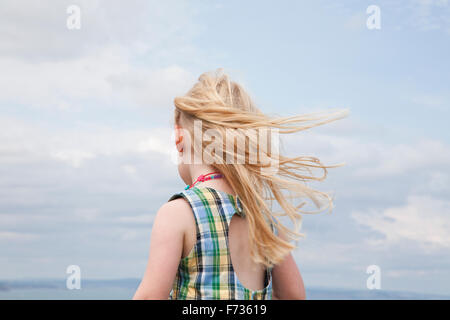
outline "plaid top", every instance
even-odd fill
[[[173,286],[168,299],[198,299],[213,300],[217,299],[236,300],[255,300],[272,299],[272,268],[266,268],[263,289],[254,291],[244,287],[237,277],[232,266],[228,244],[228,232],[229,224],[234,213],[245,218],[240,200],[232,195],[209,187],[195,187],[174,195],[168,200],[170,201],[181,197],[187,200],[193,211],[196,223],[197,241],[192,250],[185,258],[181,259]],[[272,230],[275,231],[271,223]]]

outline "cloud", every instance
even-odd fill
[[[415,104],[422,107],[430,110],[431,111],[437,110],[438,111],[446,111],[449,105],[448,99],[441,95],[433,95],[427,94],[429,95],[417,95],[410,98],[410,101]]]
[[[395,278],[414,277],[420,277],[427,276],[431,274],[440,274],[443,272],[440,270],[433,270],[425,269],[419,270],[399,269],[395,269],[393,270],[389,270],[386,272],[386,276],[389,277]]]
[[[422,0],[404,1],[395,0],[391,1],[381,1],[377,3],[381,10],[381,29],[393,27],[396,29],[410,29],[424,31],[442,30],[450,35],[450,8],[448,0]],[[369,15],[365,12],[368,5],[364,6],[360,6],[356,12],[351,4],[348,3],[343,5],[338,5],[328,6],[336,13],[346,16],[345,26],[351,30],[362,30],[366,28],[366,20]]]
[[[313,128],[310,132],[303,132],[293,135],[282,137],[285,149],[289,150],[289,154],[316,155],[327,165],[345,162],[347,168],[351,168],[350,174],[354,177],[368,179],[378,179],[382,177],[389,177],[400,176],[409,173],[423,171],[440,168],[445,171],[450,160],[450,146],[443,141],[427,138],[423,138],[407,143],[395,143],[383,142],[377,139],[367,139],[367,137],[336,135],[319,133],[314,132],[318,129]]]
[[[366,212],[353,212],[352,215],[356,222],[382,235],[384,238],[378,238],[370,239],[370,243],[374,245],[395,245],[402,241],[411,241],[418,244],[425,250],[440,249],[450,249],[450,201],[438,199],[424,195],[409,195],[406,205],[392,207],[381,210],[369,210]]]
[[[56,128],[29,122],[12,117],[0,117],[0,209],[0,250],[5,258],[0,261],[1,277],[44,276],[55,277],[61,269],[63,273],[68,260],[84,266],[86,272],[99,276],[104,272],[97,269],[106,261],[121,268],[120,272],[113,268],[106,272],[109,277],[113,275],[122,276],[130,272],[126,267],[130,262],[134,265],[145,262],[143,255],[147,252],[153,215],[172,193],[182,189],[182,184],[177,175],[176,167],[169,161],[170,137],[170,128],[132,128],[100,126]],[[126,265],[116,257],[130,255]],[[137,276],[141,269],[131,273]],[[43,260],[51,258],[51,264]],[[133,248],[125,248],[131,244]]]
[[[0,231],[0,241],[16,242],[17,241],[27,241],[34,240],[39,236],[37,235],[18,232],[4,231]]]
[[[387,4],[388,9],[395,9],[397,14],[402,15],[395,19],[397,27],[402,29],[413,28],[422,31],[442,30],[448,34],[450,34],[450,17],[449,19],[450,8],[448,0],[416,0],[408,2],[397,1]]]
[[[4,0],[1,7],[2,17],[0,21],[0,55],[23,59],[27,61],[46,61],[65,60],[87,55],[101,48],[109,47],[113,44],[144,54],[150,51],[164,49],[179,52],[186,49],[196,31],[193,8],[187,1],[173,0],[161,2],[155,0],[151,1],[135,0],[128,1],[126,6],[119,0],[106,1],[102,0],[64,0],[56,2],[48,0],[40,1],[39,4],[22,0]],[[69,30],[66,25],[66,21],[69,15],[66,10],[69,5],[76,5],[80,7],[81,13],[81,30]]]
[[[424,31],[438,29],[445,29],[447,32],[450,31],[450,20],[449,18],[450,8],[448,0],[415,0],[412,5],[412,12],[411,23],[416,26],[420,29]]]
[[[174,65],[163,69],[151,70],[144,68],[134,68],[125,73],[117,74],[113,74],[107,77],[112,90],[121,94],[130,101],[134,101],[137,105],[151,107],[165,107],[172,106],[173,98],[178,95],[184,94],[194,82],[195,78],[190,72],[178,66]]]
[[[2,1],[2,18],[0,22],[0,69],[3,75],[0,79],[0,105],[20,105],[65,110],[72,109],[81,110],[93,106],[120,106],[124,108],[143,106],[150,108],[171,107],[174,96],[184,93],[196,78],[178,64],[201,54],[190,44],[196,29],[194,18],[195,14],[186,1],[128,1],[126,6],[120,1],[43,1],[38,4],[20,1]],[[68,30],[65,21],[67,17],[66,8],[73,3],[81,7],[82,25],[80,30]]]
[[[424,184],[425,188],[425,189],[430,190],[436,192],[444,191],[450,193],[450,179],[448,173],[435,171],[430,174],[430,177],[428,183]]]
[[[184,93],[193,82],[194,78],[191,73],[176,65],[155,69],[137,66],[130,63],[128,53],[119,48],[107,47],[91,55],[63,62],[52,62],[32,63],[10,58],[0,58],[0,68],[5,76],[0,78],[0,85],[2,89],[0,96],[0,103],[7,104],[13,103],[42,108],[71,109],[85,109],[93,105],[127,108],[131,106],[144,106],[148,108],[159,108],[173,106],[173,97]]]
[[[428,169],[434,167],[445,167],[450,161],[450,147],[442,141],[430,139],[421,139],[411,144],[382,145],[378,144],[372,145],[371,155],[376,165],[369,167],[361,167],[354,173],[359,176],[374,177],[382,175],[398,175],[422,169]]]
[[[80,167],[85,160],[90,159],[94,157],[94,155],[88,152],[86,152],[82,150],[60,150],[51,153],[51,156],[55,158],[56,159],[60,160],[69,164],[76,168]]]
[[[170,156],[172,152],[171,128],[167,127],[136,129],[118,129],[111,127],[99,126],[86,129],[75,128],[71,129],[58,129],[58,134],[54,135],[54,129],[48,128],[41,125],[31,124],[13,117],[0,117],[0,126],[4,129],[0,133],[0,152],[2,156],[0,160],[3,164],[16,164],[40,161],[46,161],[50,163],[54,160],[60,161],[76,168],[81,167],[84,163],[97,157],[108,156],[114,157],[135,155],[139,157],[144,157],[150,153],[157,153],[163,156]]]
[[[366,21],[368,17],[368,16],[365,11],[361,11],[354,14],[345,22],[345,27],[346,27],[351,30],[363,30],[367,28],[366,25]]]

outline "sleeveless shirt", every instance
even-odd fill
[[[234,214],[245,217],[239,197],[208,187],[195,187],[173,195],[168,201],[183,197],[189,204],[192,209],[196,224],[197,238],[193,248],[189,254],[180,261],[169,299],[210,300],[222,299],[229,300],[257,300],[272,299],[272,268],[265,268],[264,288],[259,290],[252,290],[244,287],[237,277],[231,262],[228,237],[230,221]],[[272,231],[276,233],[273,223],[270,223]]]

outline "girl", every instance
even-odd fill
[[[339,166],[325,166],[315,157],[288,157],[278,154],[273,146],[278,144],[272,133],[292,133],[335,120],[344,116],[347,111],[331,113],[329,118],[319,113],[293,117],[273,118],[260,112],[240,85],[230,80],[220,69],[215,73],[205,73],[186,95],[175,99],[175,134],[179,160],[178,173],[187,186],[185,190],[172,196],[158,211],[153,225],[148,264],[144,277],[133,299],[305,299],[305,291],[302,278],[291,253],[295,246],[290,242],[301,236],[298,232],[300,224],[303,203],[297,205],[287,200],[308,197],[319,207],[321,197],[332,210],[332,200],[328,194],[307,187],[305,182],[309,180],[324,180],[328,168]],[[278,216],[287,216],[295,225],[294,231],[286,227],[279,220]],[[267,200],[275,200],[281,209],[281,213],[275,213]],[[323,175],[318,178],[310,173],[313,168],[323,169]],[[236,140],[245,142],[244,152],[238,145],[238,153],[234,144]],[[260,132],[271,132],[267,139]],[[269,140],[270,148],[264,145],[265,140]]]

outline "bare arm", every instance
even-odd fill
[[[294,259],[290,253],[282,262],[278,264],[274,267],[272,272],[273,280],[273,300],[301,300],[306,299],[306,295],[304,286],[302,278],[299,270]]]
[[[182,254],[183,247],[184,231],[186,216],[186,210],[191,210],[188,204],[182,199],[178,199],[169,202],[163,205],[158,212],[155,218],[152,231],[149,257],[145,274],[133,298],[134,299],[142,299],[157,300],[168,299]]]
[[[274,266],[272,273],[273,279],[273,300],[302,300],[306,299],[306,295],[303,280],[301,276],[300,272],[294,259],[291,253],[286,256],[284,260],[278,264]],[[286,237],[282,234],[279,236],[286,241]]]

